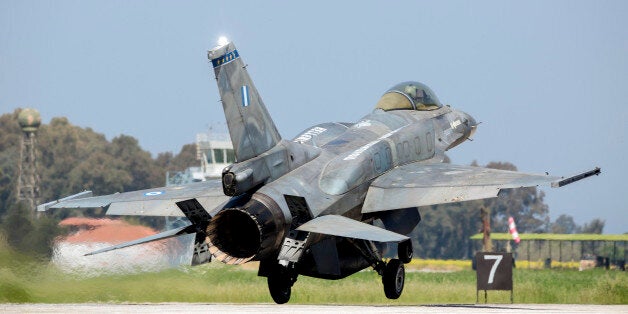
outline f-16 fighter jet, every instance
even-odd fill
[[[372,111],[355,123],[324,123],[310,127],[291,140],[282,138],[250,77],[239,52],[232,42],[225,42],[207,52],[217,83],[237,162],[224,169],[220,180],[94,197],[89,191],[42,205],[38,209],[104,207],[110,215],[186,216],[189,221],[186,225],[152,236],[90,253],[95,254],[111,250],[186,234],[196,234],[196,252],[209,251],[215,260],[228,264],[240,264],[259,260],[258,276],[266,276],[270,293],[276,304],[289,302],[292,287],[299,275],[328,279],[341,279],[371,266],[381,276],[386,297],[396,300],[402,294],[405,278],[404,264],[412,261],[413,249],[408,235],[421,220],[418,207],[446,203],[497,197],[500,190],[549,184],[558,187],[600,173],[599,168],[568,178],[538,174],[531,174],[442,163],[446,151],[463,143],[473,135],[477,128],[476,120],[468,114],[443,105],[431,89],[419,82],[404,82],[393,86],[385,92]],[[381,252],[382,243],[398,242],[396,257],[385,262]]]

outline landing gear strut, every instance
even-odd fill
[[[405,279],[405,273],[404,260],[410,261],[412,257],[412,250],[411,241],[407,240],[399,244],[399,259],[392,259],[387,263],[383,262],[381,255],[372,241],[359,241],[352,242],[354,245],[360,252],[371,264],[371,265],[378,274],[382,276],[382,282],[384,286],[384,291],[387,298],[392,299],[398,299],[401,295],[403,291]]]
[[[291,268],[280,265],[276,265],[276,267],[272,273],[267,277],[267,281],[270,294],[274,301],[278,304],[282,304],[286,303],[290,300],[291,292],[291,288],[298,278],[296,274]]]

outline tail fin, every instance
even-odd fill
[[[238,162],[244,161],[259,155],[274,147],[282,139],[253,83],[240,56],[233,43],[230,42],[224,45],[214,48],[208,52],[208,58],[212,64],[215,74],[236,158]]]

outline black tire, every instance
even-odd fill
[[[383,274],[382,281],[384,286],[384,290],[385,294],[388,299],[398,299],[403,291],[405,279],[405,271],[404,264],[398,259],[391,259],[387,264]]]
[[[267,280],[269,291],[273,300],[278,304],[283,304],[287,303],[290,299],[291,293],[291,284],[289,279],[279,275],[267,276]]]
[[[410,263],[413,257],[413,251],[412,242],[411,240],[408,240],[398,243],[398,256],[401,261],[405,264]]]

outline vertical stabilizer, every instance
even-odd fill
[[[237,161],[241,162],[262,154],[276,145],[282,139],[253,83],[243,62],[233,43],[230,42],[224,45],[214,48],[208,52],[208,57],[212,64],[214,70],[223,107]]]

